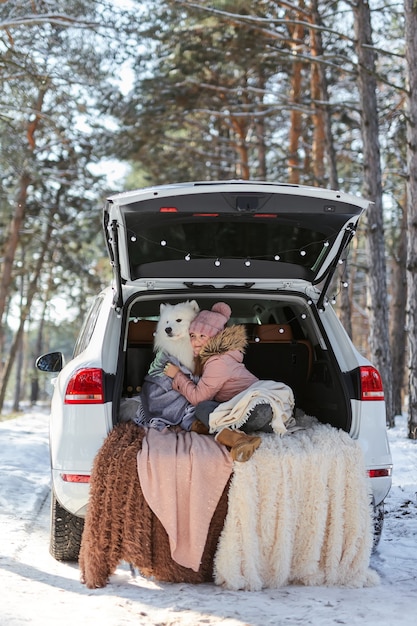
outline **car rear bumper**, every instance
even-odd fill
[[[86,513],[89,496],[89,482],[72,481],[70,476],[83,476],[79,474],[72,474],[58,470],[52,470],[52,479],[54,492],[61,506],[74,515],[81,517],[85,517]]]

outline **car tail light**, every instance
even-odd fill
[[[193,217],[217,217],[220,215],[217,213],[193,213]]]
[[[381,376],[375,368],[371,366],[360,366],[361,392],[360,394],[361,400],[365,401],[384,400],[384,394]]]
[[[66,482],[77,483],[89,483],[90,481],[90,475],[70,474],[63,473],[65,474],[61,474],[61,476],[62,480]]]
[[[74,373],[67,386],[65,397],[65,404],[100,404],[104,402],[103,370],[96,368],[80,369]]]
[[[391,476],[392,471],[391,468],[383,468],[381,469],[374,469],[368,470],[368,474],[370,478],[387,477]]]

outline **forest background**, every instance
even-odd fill
[[[193,0],[0,0],[0,414],[7,403],[16,412],[24,400],[35,403],[45,397],[48,382],[39,377],[33,363],[39,354],[59,347],[69,358],[80,326],[93,296],[112,279],[101,227],[102,206],[108,193],[149,185],[196,180],[252,179],[326,187],[364,196],[372,201],[333,288],[331,300],[354,343],[380,370],[384,384],[388,426],[395,426],[395,415],[408,411],[408,437],[417,439],[417,6],[413,0],[294,0]],[[117,166],[119,181],[107,174]]]

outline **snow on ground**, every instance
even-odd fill
[[[151,625],[158,626],[262,626],[299,625],[328,626],[338,624],[377,626],[408,626],[416,621],[417,563],[417,443],[406,438],[406,418],[398,416],[396,427],[388,432],[394,461],[393,487],[387,499],[385,525],[380,545],[371,560],[371,567],[379,572],[381,583],[375,587],[361,589],[291,586],[258,592],[228,591],[211,584],[196,585],[159,583],[131,573],[127,564],[121,564],[105,589],[89,590],[79,582],[79,574],[77,565],[56,562],[49,554],[49,478],[48,415],[36,408],[16,419],[0,422],[0,626],[48,625],[79,626],[92,622],[105,626]]]

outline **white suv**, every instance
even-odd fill
[[[37,365],[42,371],[58,372],[51,407],[50,437],[52,480],[51,554],[59,560],[77,560],[89,492],[89,477],[95,455],[113,426],[119,422],[121,399],[137,394],[152,357],[152,335],[161,303],[196,299],[200,308],[209,309],[218,299],[227,302],[233,311],[230,323],[246,324],[249,342],[244,361],[259,378],[284,381],[292,387],[298,408],[348,433],[362,445],[375,512],[375,543],[379,538],[383,521],[383,502],[391,486],[392,461],[387,438],[384,395],[379,373],[354,347],[328,300],[327,292],[368,201],[341,192],[293,185],[239,181],[222,182],[198,182],[147,188],[111,196],[105,205],[103,225],[114,276],[114,283],[97,296],[80,332],[72,360],[63,367],[63,358],[59,351],[38,357]]]

